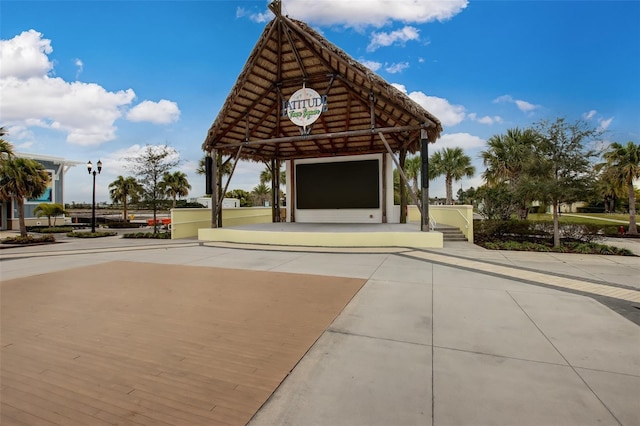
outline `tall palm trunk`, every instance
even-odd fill
[[[19,223],[20,233],[21,237],[27,237],[27,233],[26,224],[24,216],[24,198],[22,197],[14,197],[15,200],[18,208]]]
[[[553,243],[555,248],[561,247],[560,246],[559,223],[559,213],[558,215],[559,202],[556,200],[554,200],[553,205],[553,227],[554,239]]]
[[[628,183],[629,197],[629,216],[630,214],[629,223],[629,228],[628,233],[631,234],[636,235],[638,234],[636,222],[636,207],[635,209],[636,200],[633,183],[630,179]]]
[[[446,175],[445,179],[446,191],[446,203],[447,205],[451,205],[453,204],[452,191],[452,176],[450,175]]]

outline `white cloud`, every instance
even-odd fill
[[[84,66],[83,61],[78,58],[77,57],[74,61],[75,66],[76,64],[77,69],[76,76],[76,80],[78,79],[80,74],[83,72],[83,68]]]
[[[458,147],[464,150],[468,150],[473,149],[484,147],[486,141],[478,136],[472,135],[468,133],[456,133],[452,134],[443,134],[438,140],[435,145],[438,149]]]
[[[103,163],[103,172],[107,171],[114,176],[131,174],[131,168],[135,166],[135,163],[130,162],[129,159],[134,159],[146,152],[147,145],[136,144],[108,153],[106,157],[100,158]],[[170,146],[166,146],[169,155],[165,158],[168,161],[180,160],[180,156],[177,150]],[[160,153],[166,145],[150,145],[153,153]]]
[[[115,121],[122,116],[120,108],[131,103],[136,96],[132,89],[110,93],[98,85],[78,82],[68,83],[61,79],[43,76],[39,78],[31,78],[25,81],[13,77],[0,79],[0,88],[3,94],[2,111],[2,119],[13,124],[27,123],[66,132],[68,142],[80,145],[97,145],[115,138]]]
[[[491,117],[491,116],[478,117],[476,113],[471,113],[466,116],[473,121],[483,124],[491,125],[495,123],[500,123],[504,120],[499,116],[495,116]]]
[[[239,18],[247,17],[251,20],[257,23],[265,23],[269,21],[274,17],[272,13],[268,10],[259,13],[255,12],[251,12],[246,9],[242,7],[238,7],[236,10],[236,17]]]
[[[0,40],[0,63],[2,64],[0,78],[14,77],[20,79],[25,79],[44,76],[52,70],[53,66],[47,55],[53,52],[50,41],[42,38],[42,34],[32,29],[20,34],[9,40]]]
[[[29,30],[9,40],[0,40],[0,59],[2,63],[2,75],[0,75],[0,90],[2,97],[0,112],[4,125],[22,128],[27,132],[29,128],[38,127],[59,131],[68,134],[66,140],[70,143],[83,146],[95,146],[116,138],[116,129],[115,122],[122,117],[123,109],[132,103],[135,98],[134,90],[130,89],[111,92],[96,83],[69,82],[57,77],[52,77],[53,67],[48,55],[53,51],[50,40],[43,38],[42,34],[34,30]],[[176,116],[172,106],[163,104],[159,115],[164,119]],[[80,59],[74,59],[81,72],[84,65]]]
[[[15,146],[15,150],[18,151],[27,151],[31,149],[33,147],[34,143],[31,141],[27,142],[24,142],[19,144]]]
[[[391,85],[400,91],[405,94],[407,94],[407,91],[406,86],[398,83],[391,83]]]
[[[530,103],[526,101],[518,100],[516,100],[515,103],[520,110],[524,112],[529,112],[539,108],[539,105],[535,105]]]
[[[614,118],[615,117],[613,117],[606,119],[601,116],[597,118],[598,126],[598,130],[600,131],[604,131],[608,129]],[[589,121],[595,118],[597,114],[597,110],[591,110],[587,112],[582,114],[582,118],[585,120]]]
[[[180,111],[176,103],[163,99],[158,102],[146,101],[141,102],[130,110],[127,115],[127,120],[135,122],[149,122],[157,124],[168,124],[177,121],[180,115]]]
[[[509,95],[503,95],[493,100],[493,103],[508,103],[506,102],[513,103],[514,101],[514,99]]]
[[[399,73],[403,71],[408,68],[409,68],[409,63],[407,62],[403,62],[401,63],[391,64],[385,68],[386,71],[391,74]]]
[[[320,25],[342,25],[348,27],[363,27],[370,26],[381,27],[392,21],[400,21],[406,23],[424,23],[438,21],[443,22],[453,17],[465,9],[468,4],[468,0],[426,1],[406,0],[396,0],[392,2],[388,0],[347,1],[339,0],[288,0],[282,4],[282,13],[293,18]],[[273,16],[270,11],[255,13],[239,6],[236,11],[236,17],[246,17],[257,22],[265,22],[271,20]]]
[[[600,118],[598,120],[599,125],[598,129],[602,131],[606,130],[609,126],[613,120],[613,117],[612,117],[608,119]]]
[[[452,105],[446,99],[433,96],[429,96],[419,91],[415,91],[407,94],[410,98],[423,107],[429,112],[439,119],[444,126],[453,126],[458,124],[463,121],[466,115],[464,106],[460,105]],[[391,84],[403,93],[407,93],[406,86],[399,84]]]
[[[526,113],[531,112],[541,107],[540,105],[536,105],[526,101],[522,100],[518,100],[509,95],[503,95],[493,100],[493,103],[512,103],[516,105],[521,111]]]
[[[379,70],[383,65],[383,64],[379,62],[361,59],[358,62],[365,66],[371,70],[375,72]]]
[[[367,51],[371,52],[376,50],[381,47],[386,47],[395,44],[399,44],[403,45],[408,41],[415,40],[419,40],[419,31],[417,28],[410,26],[405,26],[404,28],[388,33],[384,32],[372,33],[370,42],[367,47]]]

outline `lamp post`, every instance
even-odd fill
[[[93,166],[90,160],[87,164],[88,173],[93,175],[93,189],[92,208],[91,231],[93,233],[95,233],[95,218],[96,196],[96,175],[101,173],[102,166],[102,162],[99,160],[97,163],[97,173],[96,170],[92,170]]]

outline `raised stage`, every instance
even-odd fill
[[[323,247],[399,247],[422,248],[443,248],[443,233],[435,231],[425,232],[420,231],[420,224],[416,222],[405,224],[320,223],[286,223],[269,223],[246,225],[222,228],[199,228],[197,237],[201,241],[208,241],[253,244],[292,246]]]

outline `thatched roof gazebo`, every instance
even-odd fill
[[[271,170],[280,170],[280,162],[299,159],[380,153],[399,154],[397,165],[401,167],[407,153],[427,152],[427,145],[436,141],[443,129],[438,119],[366,67],[359,63],[304,23],[281,15],[281,0],[275,0],[268,6],[275,16],[266,26],[221,110],[208,132],[202,147],[214,160],[225,154],[230,158],[263,162],[271,166]],[[218,188],[219,197],[212,197],[213,211],[212,226],[218,226],[222,193],[217,170],[220,166],[220,161],[210,161],[211,167],[212,188]],[[304,123],[302,115],[297,122],[294,118],[296,107],[306,104],[316,116]],[[304,99],[297,105],[292,96],[299,96],[300,88],[312,88],[318,100]],[[279,188],[279,173],[273,173],[273,188]],[[274,197],[274,218],[279,218],[277,197]],[[423,156],[423,170],[427,170],[427,155]],[[428,179],[424,179],[423,187],[428,187]]]

